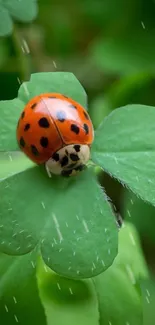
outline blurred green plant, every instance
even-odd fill
[[[154,43],[155,32],[151,34],[150,31],[144,31],[142,28],[142,31],[126,36],[122,37],[108,38],[101,38],[95,41],[90,50],[93,62],[95,60],[96,65],[103,69],[104,73],[113,73],[121,75],[130,75],[135,74],[141,72],[146,73],[155,74],[155,64],[154,60],[155,52],[153,52],[152,44]]]
[[[0,36],[5,36],[11,34],[13,30],[13,19],[17,20],[21,22],[31,22],[36,16],[38,11],[37,4],[37,0],[0,0]]]
[[[142,200],[138,197],[132,193],[128,191],[125,191],[124,195],[123,206],[123,217],[127,220],[133,223],[137,229],[141,238],[142,239],[149,242],[153,244],[155,244],[155,237],[154,233],[155,221],[154,222],[155,214],[155,207]]]

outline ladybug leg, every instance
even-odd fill
[[[45,167],[47,174],[49,177],[50,178],[52,178],[52,175],[49,169],[47,164],[45,162]]]

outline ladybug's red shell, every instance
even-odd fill
[[[38,164],[45,163],[53,154],[66,145],[75,144],[82,144],[91,145],[93,138],[93,126],[88,114],[82,106],[73,100],[63,95],[55,93],[46,93],[35,97],[27,103],[20,117],[17,128],[17,139],[20,147],[25,154],[33,161]]]

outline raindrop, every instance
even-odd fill
[[[44,269],[47,274],[48,271],[46,264],[45,266],[44,264]]]
[[[101,262],[104,267],[105,265],[105,264],[103,260]]]
[[[57,282],[57,286],[60,291],[61,289],[60,284]]]
[[[17,79],[17,80],[20,85],[21,85],[21,82],[18,76]]]
[[[29,91],[26,84],[27,83],[23,83],[22,85],[27,96],[29,97]]]
[[[13,156],[9,155],[9,158],[11,162],[13,161],[12,157]]]
[[[31,261],[31,264],[34,269],[35,269],[35,266],[33,261]]]
[[[6,312],[8,312],[8,308],[6,304],[5,307]]]
[[[148,297],[149,296],[146,296],[146,300],[149,305],[150,301]]]
[[[54,62],[53,60],[53,64],[56,69],[57,67],[55,60]]]
[[[54,239],[54,243],[57,244],[57,242],[55,238],[52,239]]]
[[[44,202],[41,202],[41,204],[43,208],[44,209],[45,209],[45,205]]]
[[[22,230],[19,232],[20,234],[24,232],[24,230]]]
[[[96,266],[93,261],[93,266],[95,270],[96,268]]]
[[[16,305],[17,301],[14,295],[13,298],[14,302]]]
[[[130,231],[129,236],[133,245],[135,246],[136,244],[135,240],[132,233]]]
[[[19,321],[16,315],[14,315],[15,320],[18,324]]]
[[[28,55],[30,52],[30,50],[28,45],[25,39],[22,40],[23,44],[23,48],[24,52],[26,52]]]
[[[129,210],[127,210],[127,213],[130,218],[131,218],[131,214]]]
[[[149,293],[148,289],[146,289],[146,292],[149,297],[150,297],[150,291]]]
[[[83,219],[82,221],[85,229],[87,234],[89,231],[88,226],[85,220]]]
[[[71,294],[72,296],[73,294],[73,292],[71,287],[70,286],[69,290]]]
[[[52,217],[53,217],[53,221],[54,221],[57,233],[61,243],[62,239],[63,241],[62,233],[61,233],[59,224],[56,216],[53,214]],[[55,242],[55,239],[54,240]],[[57,242],[56,243],[57,245]]]
[[[131,282],[133,285],[137,283],[136,282],[134,274],[129,264],[126,265],[126,270],[131,281]]]
[[[146,28],[143,21],[141,21],[141,24],[144,30]]]
[[[29,235],[27,236],[25,237],[28,238],[32,237],[33,236]]]

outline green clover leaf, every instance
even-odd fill
[[[82,87],[75,77],[70,73],[62,73],[58,72],[54,73],[33,74],[30,83],[23,84],[19,91],[19,99],[15,99],[11,101],[2,102],[0,108],[2,126],[0,132],[0,150],[4,152],[0,170],[4,170],[4,175],[1,175],[0,190],[2,194],[0,202],[1,207],[0,218],[0,248],[3,253],[20,255],[32,251],[37,245],[40,249],[44,260],[49,267],[59,274],[72,278],[83,278],[92,277],[106,270],[112,263],[117,253],[117,229],[112,209],[103,191],[97,182],[94,171],[90,168],[74,178],[65,180],[60,177],[53,177],[50,179],[43,168],[37,167],[22,155],[16,157],[16,152],[10,154],[5,152],[11,151],[15,151],[17,147],[16,138],[16,126],[18,118],[26,102],[35,95],[45,92],[57,91],[69,96],[78,101],[84,106],[86,105],[86,94]],[[19,168],[15,167],[18,160]]]
[[[155,112],[155,108],[150,106],[140,105],[129,105],[117,109],[110,114],[103,122],[96,131],[95,138],[92,148],[92,160],[106,170],[110,174],[119,180],[144,200],[149,202],[155,206],[155,176],[154,172],[155,166],[155,130],[154,126]]]
[[[72,325],[72,324],[77,325],[99,325],[99,318],[98,301],[96,291],[93,283],[91,279],[79,280],[68,279],[58,275],[53,272],[47,267],[42,263],[40,263],[37,273],[38,285],[41,300],[44,307],[47,319],[48,324],[55,325],[65,324]]]
[[[133,225],[129,223],[125,223],[121,229],[119,233],[119,245],[118,254],[112,266],[104,273],[92,279],[94,283],[98,299],[99,304],[100,318],[100,325],[107,325],[111,324],[120,325],[128,324],[133,325],[141,325],[143,320],[142,300],[140,286],[140,280],[147,280],[148,272],[142,252],[139,238],[136,230]]]
[[[40,92],[44,93],[51,92],[61,93],[69,97],[74,98],[75,101],[77,101],[87,109],[87,97],[86,93],[84,89],[81,85],[80,83],[72,73],[56,72],[51,73],[51,72],[46,73],[48,72],[42,73],[36,73],[31,75],[31,78],[29,82],[25,82],[20,86],[18,97],[26,103],[29,100],[40,93]]]
[[[0,0],[0,36],[5,36],[11,34],[13,29],[13,23],[12,18],[19,21],[24,22],[30,22],[36,17],[38,9],[37,8],[37,0],[26,0],[28,1],[22,0]]]
[[[73,325],[108,325],[112,324],[117,325],[124,325],[128,323],[131,325],[141,325],[143,316],[142,303],[142,299],[140,287],[141,282],[146,280],[148,276],[148,272],[142,252],[139,237],[133,225],[125,222],[119,232],[119,247],[118,254],[112,266],[105,272],[91,279],[79,280],[67,279],[54,273],[39,260],[39,267],[37,271],[38,286],[41,300],[44,307],[48,323],[52,325],[59,325],[64,324]],[[144,304],[146,302],[147,286],[145,286],[144,297]],[[149,299],[153,309],[152,293]]]
[[[31,254],[27,254],[23,256],[9,256],[4,254],[0,254],[0,262],[1,266],[0,271],[0,306],[1,324],[6,324],[13,325],[17,324],[28,325],[34,325],[34,319],[37,324],[47,325],[44,310],[40,300],[36,278],[36,252],[31,252]]]

